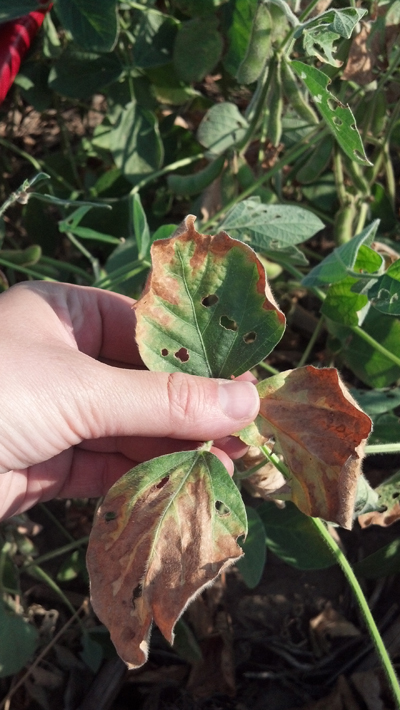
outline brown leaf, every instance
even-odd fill
[[[382,506],[381,512],[377,511],[370,512],[359,516],[358,520],[361,527],[365,528],[371,525],[378,525],[382,527],[387,527],[400,520],[400,505],[399,501],[400,495],[400,471],[398,471],[375,489],[378,496],[379,505]]]
[[[252,496],[270,500],[272,495],[278,491],[283,494],[290,494],[290,488],[282,474],[273,464],[267,461],[264,465],[251,475],[243,479],[242,484],[244,487]],[[245,472],[265,460],[265,456],[261,453],[257,447],[250,447],[247,453],[238,463],[241,471]]]
[[[259,445],[273,436],[276,443],[276,450],[282,454],[291,475],[292,500],[305,514],[339,524],[351,529],[357,483],[360,474],[365,442],[371,430],[371,420],[360,408],[341,381],[337,370],[333,368],[319,369],[309,366],[281,373],[262,382],[257,387],[261,398],[260,413],[254,423],[240,432],[241,439],[250,445]]]
[[[89,544],[87,562],[91,580],[92,605],[97,615],[107,627],[118,653],[130,668],[140,667],[147,659],[149,635],[153,621],[167,640],[172,644],[174,625],[187,606],[203,588],[211,584],[220,573],[243,554],[236,540],[247,531],[245,508],[238,490],[222,464],[214,455],[206,451],[190,451],[163,456],[140,465],[126,474],[111,488],[97,513]]]

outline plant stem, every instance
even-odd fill
[[[257,367],[260,367],[264,369],[273,375],[279,374],[279,370],[264,362],[264,361],[260,361],[262,362],[258,363]]]
[[[169,172],[171,172],[187,166],[204,158],[206,154],[202,153],[197,153],[199,154],[178,160],[151,174],[143,179],[133,187],[129,194],[125,196],[125,199],[129,198],[140,191],[144,187],[153,181]],[[121,198],[115,198],[115,201],[119,201]]]
[[[321,316],[318,322],[303,354],[299,362],[298,361],[297,367],[301,367],[305,365],[313,349],[317,339],[324,325],[324,316]]]
[[[21,569],[24,570],[30,567],[41,564],[62,555],[72,551],[82,546],[88,542],[89,536],[84,537],[73,541],[63,546],[42,555],[24,564]]]
[[[239,202],[251,195],[261,186],[277,173],[284,167],[295,160],[311,146],[320,140],[322,136],[328,133],[328,129],[321,129],[322,124],[319,124],[314,132],[305,137],[301,142],[286,152],[285,156],[275,163],[276,164],[250,186],[224,206],[210,219],[202,225],[202,230],[207,230],[211,226],[218,222],[220,218]]]
[[[76,247],[90,262],[92,266],[94,274],[96,280],[100,279],[100,265],[98,259],[93,256],[81,243],[71,232],[66,231],[65,234]]]
[[[336,542],[329,533],[324,523],[318,518],[311,518],[316,529],[332,553],[336,561],[341,568],[352,590],[361,612],[369,634],[374,644],[379,659],[385,671],[393,695],[397,702],[397,706],[400,707],[400,687],[393,666],[368,605],[360,585],[346,557]],[[285,464],[274,454],[270,452],[267,446],[261,446],[260,449],[266,457],[286,478],[290,477],[289,471]]]
[[[65,595],[58,585],[54,581],[42,568],[35,564],[29,567],[30,572],[35,578],[39,579],[45,583],[54,591],[70,610],[72,614],[75,614],[75,609],[69,600]]]
[[[400,442],[393,442],[395,443],[381,444],[374,444],[366,445],[365,450],[365,455],[377,454],[400,453]]]
[[[312,518],[315,527],[322,538],[332,553],[343,572],[352,590],[359,607],[370,636],[375,646],[376,652],[381,663],[385,671],[391,690],[396,701],[397,707],[400,707],[400,687],[390,658],[370,610],[366,599],[356,576],[351,566],[343,552],[329,533],[324,523],[319,518]]]
[[[14,263],[4,259],[0,257],[0,264],[6,267],[20,272],[37,280],[42,280],[57,283],[57,280],[43,275],[37,272],[32,269],[18,265]]]

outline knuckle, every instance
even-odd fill
[[[167,386],[168,390],[168,397],[170,420],[172,426],[181,425],[185,423],[192,422],[199,416],[202,408],[202,403],[201,388],[197,386],[196,381],[182,373],[177,372],[169,374]]]

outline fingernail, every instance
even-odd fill
[[[259,408],[259,396],[255,387],[252,383],[245,381],[239,381],[229,382],[219,383],[219,399],[221,408],[226,415],[235,420],[253,420],[257,415]]]

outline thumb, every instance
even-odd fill
[[[136,370],[124,370],[97,363],[102,370],[101,375],[96,374],[89,386],[83,388],[88,405],[83,407],[81,393],[79,411],[85,430],[83,438],[97,438],[105,436],[126,436],[167,437],[183,439],[204,440],[222,438],[239,430],[253,421],[259,411],[259,395],[252,382],[211,379],[178,373],[167,373]]]

